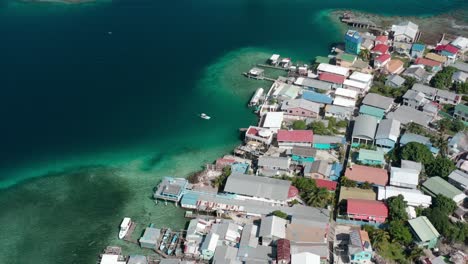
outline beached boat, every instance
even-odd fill
[[[166,243],[168,239],[171,232],[171,229],[167,229],[161,241],[161,243],[159,249],[160,251],[161,249],[161,251],[165,249]]]
[[[173,234],[175,235],[173,236],[170,244],[167,251],[167,255],[172,255],[172,253],[173,253],[176,246],[176,243],[178,239],[178,235],[177,234]]]
[[[204,113],[200,114],[200,117],[204,119],[209,120],[211,117],[207,115]]]
[[[131,225],[131,218],[125,217],[122,222],[120,226],[119,239],[123,239],[127,233]]]

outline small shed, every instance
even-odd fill
[[[382,151],[363,149],[361,148],[359,151],[357,161],[358,161],[362,164],[369,165],[381,165],[385,163],[384,154]]]
[[[421,216],[414,219],[409,220],[408,222],[410,226],[416,242],[419,246],[424,247],[431,249],[435,247],[437,243],[440,236],[439,232],[435,228],[432,224],[427,218],[426,216]]]
[[[140,245],[143,248],[155,249],[158,245],[158,240],[161,234],[161,230],[153,227],[147,227],[142,237],[139,239]]]

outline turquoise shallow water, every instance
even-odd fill
[[[381,3],[370,1],[330,1],[323,3],[302,0],[292,1],[205,1],[201,3],[186,0],[163,3],[122,0],[81,5],[33,4],[0,2],[0,70],[0,115],[2,122],[0,133],[0,209],[0,263],[94,263],[98,253],[108,244],[122,245],[126,253],[142,251],[116,240],[117,228],[122,217],[130,216],[143,225],[151,223],[179,228],[184,227],[183,212],[173,206],[155,205],[150,198],[152,189],[159,179],[166,175],[184,176],[231,150],[239,141],[238,128],[256,123],[256,117],[244,106],[257,87],[268,87],[268,83],[244,79],[240,74],[275,52],[306,62],[317,55],[326,55],[330,44],[341,39],[340,28],[327,19],[327,11],[336,8],[353,8],[389,14],[426,15],[448,11],[463,6],[463,1],[442,1],[435,5],[428,5],[429,1],[396,1]],[[196,117],[201,111],[214,117],[209,122]]]

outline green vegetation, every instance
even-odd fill
[[[450,221],[449,216],[453,213],[457,206],[453,200],[446,197],[442,195],[437,195],[433,200],[431,207],[424,209],[423,214],[427,217],[442,236],[449,242],[468,243],[468,223],[464,222],[458,222],[454,224]]]
[[[314,134],[319,135],[333,135],[333,133],[327,128],[323,122],[318,121],[314,121],[308,125],[311,130],[313,130]]]
[[[297,177],[292,178],[292,183],[299,191],[301,197],[308,206],[318,207],[323,208],[333,203],[334,195],[325,188],[318,188],[314,180],[307,178]]]
[[[416,83],[416,79],[415,79],[411,77],[407,77],[403,76],[405,80],[405,82],[402,87],[398,88],[393,88],[385,85],[386,80],[386,76],[384,75],[377,75],[374,79],[373,85],[370,90],[369,92],[372,93],[376,93],[385,96],[395,98],[395,101],[398,103],[402,101],[402,97],[406,92],[409,89]]]
[[[370,55],[371,57],[370,51],[368,49],[364,49],[359,52],[358,57],[364,61],[369,61],[370,59]]]
[[[433,87],[441,89],[449,89],[452,85],[452,76],[457,70],[456,68],[452,67],[449,66],[442,69],[441,71],[437,72],[435,76],[431,79],[430,84]]]
[[[420,143],[416,142],[411,142],[407,144],[401,149],[400,159],[416,161],[416,162],[420,162],[426,165],[432,162],[433,158],[432,154],[428,148],[424,145]]]
[[[449,118],[443,118],[437,122],[437,125],[442,134],[449,132],[449,131],[453,133],[451,134],[454,134],[465,129],[465,127],[463,122],[457,119],[454,120]]]
[[[342,176],[340,182],[341,186],[346,187],[356,187],[357,185],[357,183],[355,181],[351,180],[344,176]]]
[[[213,180],[212,183],[213,186],[218,188],[221,192],[223,190],[226,183],[227,179],[231,174],[231,167],[229,166],[225,167],[224,167],[222,171],[222,174]]]
[[[459,94],[468,94],[468,82],[463,82],[465,83],[459,82],[454,82],[452,86],[452,90]],[[467,96],[462,96],[464,97],[463,99],[464,101],[468,101],[466,97]]]
[[[306,123],[304,122],[306,121],[301,120],[297,120],[293,122],[292,127],[295,130],[305,130],[307,127]]]
[[[444,178],[447,178],[450,173],[456,169],[456,167],[452,161],[445,157],[439,156],[436,158],[426,166],[426,172],[428,176],[440,176]]]
[[[359,186],[361,189],[372,189],[372,184],[370,184],[370,183],[366,181],[367,182],[365,182]]]
[[[270,214],[281,218],[286,219],[288,218],[288,214],[283,212],[279,210],[276,210],[274,211]]]

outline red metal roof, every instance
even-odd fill
[[[282,260],[286,261],[286,263],[289,263],[291,258],[290,249],[290,241],[286,239],[281,239],[277,240],[277,261],[279,262]]]
[[[390,60],[391,56],[388,54],[383,54],[376,58],[376,60],[382,63],[388,60]]]
[[[441,63],[436,61],[424,58],[417,58],[415,62],[415,64],[418,64],[427,66],[431,67],[440,66],[441,64]]]
[[[247,132],[247,134],[252,135],[257,135],[259,131],[255,128],[254,127],[250,127]]]
[[[443,50],[449,52],[453,54],[456,54],[459,50],[459,49],[449,44],[445,45],[441,45],[437,46],[435,50],[437,51],[441,51]]]
[[[278,142],[308,142],[312,143],[313,141],[313,131],[311,130],[278,130],[277,137]]]
[[[328,180],[319,179],[315,179],[316,186],[320,188],[325,188],[330,191],[335,191],[337,187],[337,182],[332,181]]]
[[[378,185],[383,186],[387,185],[388,181],[388,174],[386,170],[379,168],[370,167],[361,165],[354,165],[346,169],[345,175],[348,179],[359,182],[367,182]]]
[[[320,80],[332,83],[343,84],[346,78],[345,76],[338,75],[330,73],[323,72],[325,73],[321,73],[319,77]]]
[[[295,186],[291,185],[288,191],[288,198],[291,198],[297,196],[299,193],[299,191]]]
[[[366,200],[358,199],[347,199],[347,212],[348,214],[357,215],[361,215],[387,218],[388,216],[388,208],[385,203],[384,203],[380,201]]]
[[[387,53],[389,49],[389,46],[385,44],[379,44],[375,46],[372,50],[372,52],[383,54]]]
[[[388,36],[380,35],[382,36],[377,36],[375,39],[375,43],[378,44],[386,44],[388,40]]]

